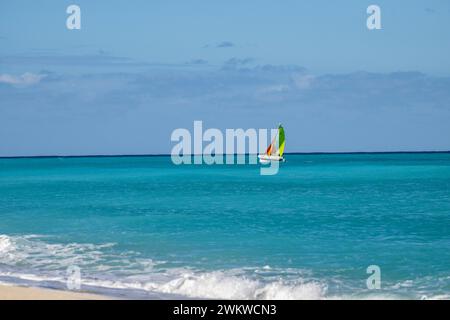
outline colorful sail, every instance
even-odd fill
[[[270,156],[272,152],[273,147],[273,143],[271,143],[267,149],[266,152],[266,154]]]
[[[278,131],[277,134],[274,138],[269,146],[266,151],[266,154],[270,156],[271,155],[276,141],[278,135]]]
[[[270,144],[267,149],[264,155],[259,154],[258,157],[261,164],[267,164],[273,161],[286,161],[283,157],[285,146],[285,133],[284,129],[280,123],[275,136]]]
[[[278,129],[279,143],[278,154],[281,158],[282,157],[284,152],[285,146],[285,134],[284,129],[280,124]]]

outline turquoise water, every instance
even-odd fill
[[[0,281],[55,287],[65,286],[68,267],[75,265],[81,269],[81,289],[138,297],[167,297],[267,299],[274,298],[310,299],[333,298],[450,298],[450,153],[425,154],[369,154],[289,155],[276,176],[260,176],[258,165],[173,165],[169,157],[112,157],[0,159]],[[369,290],[366,285],[368,265],[378,265],[381,271],[381,290]]]

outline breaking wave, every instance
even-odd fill
[[[385,291],[371,292],[354,286],[347,290],[336,290],[342,282],[315,278],[310,271],[291,268],[252,267],[221,270],[200,270],[189,267],[169,267],[165,261],[157,261],[141,257],[139,253],[131,251],[119,251],[114,243],[98,244],[66,243],[52,243],[50,238],[36,235],[18,236],[0,235],[0,282],[62,289],[66,289],[68,267],[77,266],[81,269],[81,290],[121,297],[159,299],[176,298],[247,299],[398,299],[406,298],[419,299],[450,299],[449,291],[433,288],[425,288],[430,283],[448,283],[450,277],[445,278],[409,280],[385,286]]]
[[[328,286],[318,281],[310,281],[303,278],[302,271],[291,270],[289,280],[285,280],[273,275],[266,277],[260,275],[277,273],[269,267],[208,271],[189,268],[169,268],[159,267],[165,263],[138,257],[135,252],[116,253],[112,250],[115,244],[109,243],[100,245],[71,243],[67,244],[54,244],[42,241],[42,237],[37,235],[21,236],[0,235],[0,280],[14,282],[21,281],[31,285],[38,285],[43,283],[47,286],[53,286],[63,288],[67,277],[66,271],[68,267],[76,265],[80,267],[82,275],[81,282],[82,286],[91,290],[100,289],[129,290],[141,297],[145,297],[145,291],[161,298],[174,296],[194,298],[235,299],[324,299]]]

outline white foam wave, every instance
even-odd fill
[[[9,237],[4,235],[0,235],[0,254],[4,254],[6,255],[11,248],[11,241]]]
[[[0,263],[13,266],[19,265],[30,265],[36,268],[44,267],[48,269],[52,267],[56,268],[74,265],[85,266],[99,262],[104,256],[103,249],[114,246],[114,243],[100,244],[102,245],[72,243],[64,244],[59,243],[55,244],[48,243],[41,240],[42,236],[35,235],[19,236],[14,236],[0,235]]]
[[[295,281],[285,281],[281,280],[268,282],[262,280],[250,278],[244,275],[233,275],[238,271],[226,271],[196,272],[185,270],[178,272],[178,276],[168,282],[162,283],[154,283],[150,282],[144,285],[146,290],[157,291],[165,293],[180,294],[190,297],[220,299],[321,299],[325,297],[326,289],[326,285],[313,281],[308,282],[303,279],[298,279]]]
[[[42,240],[41,236],[14,236],[0,235],[0,281],[19,279],[33,285],[58,283],[60,288],[64,288],[67,278],[66,270],[69,266],[78,265],[81,269],[81,282],[83,290],[91,290],[95,292],[99,287],[103,292],[108,289],[121,291],[126,297],[129,292],[141,291],[140,297],[174,297],[225,299],[266,299],[270,300],[289,299],[398,299],[406,296],[415,299],[449,299],[450,295],[444,290],[433,290],[429,292],[414,290],[416,281],[407,280],[393,285],[385,292],[380,293],[370,292],[360,288],[359,292],[334,292],[332,281],[327,282],[313,278],[311,273],[304,270],[294,269],[278,269],[265,265],[259,268],[241,268],[210,271],[193,269],[188,267],[176,268],[167,268],[163,263],[140,257],[138,253],[118,251],[113,243],[102,244],[58,243],[51,243]]]
[[[202,271],[185,268],[154,269],[159,264],[149,259],[138,258],[129,253],[115,254],[109,251],[115,244],[103,244],[99,245],[72,243],[64,244],[43,242],[39,236],[14,236],[0,235],[0,265],[11,267],[8,269],[0,268],[0,276],[20,279],[24,281],[41,282],[54,282],[65,283],[66,268],[73,265],[79,266],[82,271],[82,286],[137,290],[170,295],[178,295],[195,298],[234,299],[323,299],[327,290],[326,285],[318,282],[305,280],[300,272],[292,271],[289,280],[273,279],[269,277],[264,278],[264,273],[277,272],[268,266],[260,268],[247,268],[227,270],[207,271]]]
[[[227,271],[202,272],[194,276],[186,269],[170,280],[160,281],[156,278],[139,281],[129,281],[132,279],[110,280],[92,279],[86,278],[82,279],[82,287],[133,290],[138,290],[154,294],[164,294],[164,296],[182,296],[190,298],[231,299],[238,299],[247,300],[251,299],[262,300],[296,300],[309,299],[313,300],[326,298],[326,286],[317,282],[306,282],[302,280],[296,283],[292,283],[281,281],[265,283],[261,281],[240,277],[227,275]],[[64,285],[65,279],[62,277],[39,276],[31,274],[21,274],[9,272],[0,272],[0,276],[7,276],[38,283],[53,281]]]

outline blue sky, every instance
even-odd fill
[[[0,156],[62,154],[122,154],[167,153],[171,150],[170,133],[177,127],[191,128],[193,120],[204,120],[204,127],[233,128],[270,128],[282,121],[287,131],[287,151],[382,151],[405,150],[450,150],[450,3],[446,1],[379,1],[345,0],[338,1],[136,1],[1,1],[0,6]],[[366,27],[366,9],[371,3],[381,6],[382,30],[369,31]],[[68,30],[65,25],[67,7],[70,3],[81,6],[82,30]]]

